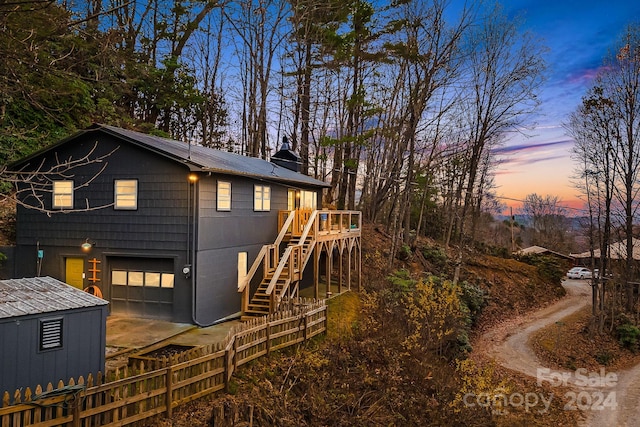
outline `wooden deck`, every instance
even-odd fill
[[[361,285],[361,228],[362,214],[356,211],[316,210],[279,211],[278,221],[279,233],[273,244],[265,245],[256,258],[247,276],[239,283],[238,290],[242,295],[242,312],[247,316],[258,316],[274,312],[283,297],[295,298],[299,296],[300,282],[313,275],[312,291],[305,289],[305,295],[318,299],[322,297],[329,297],[335,293],[341,293],[354,287],[359,290]],[[249,296],[250,283],[259,271],[262,265],[262,280],[253,296]],[[324,275],[324,283],[319,282]]]

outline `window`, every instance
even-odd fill
[[[137,209],[137,180],[115,180],[114,193],[114,209],[133,210]]]
[[[51,319],[43,319],[39,321],[39,341],[40,339],[39,347],[40,351],[43,351],[62,348],[63,344],[63,318],[53,318]]]
[[[116,270],[111,270],[111,279],[112,285],[121,286],[156,288],[161,288],[168,289],[174,287],[174,274],[161,272]]]
[[[288,201],[287,206],[289,211],[295,210],[296,208],[296,202],[295,204],[296,196],[296,190],[292,189],[288,189]]]
[[[217,186],[217,211],[231,211],[231,183],[223,181],[218,181]]]
[[[270,211],[270,186],[254,185],[254,211]]]
[[[302,209],[306,209],[317,210],[317,194],[313,191],[309,191],[301,190],[300,195],[300,206]]]
[[[73,208],[73,181],[53,181],[53,208]]]

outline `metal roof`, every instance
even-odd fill
[[[35,277],[18,279],[0,280],[0,319],[68,310],[96,306],[105,305],[109,302],[51,277]]]
[[[233,175],[242,175],[267,180],[302,184],[319,187],[331,187],[327,183],[280,166],[268,161],[253,157],[244,156],[233,153],[146,134],[107,125],[93,125],[88,131],[102,130],[113,135],[127,140],[185,163],[200,170]]]
[[[627,256],[627,247],[626,249],[627,239],[621,241],[613,243],[609,245],[610,259],[620,259],[624,260]],[[634,238],[632,240],[632,256],[634,260],[640,260],[640,239]],[[577,254],[571,254],[574,258],[583,259],[592,257],[590,251]],[[593,256],[595,258],[600,258],[600,249],[595,249]]]

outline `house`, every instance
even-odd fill
[[[520,256],[539,255],[552,256],[557,258],[562,261],[566,261],[573,262],[575,258],[571,255],[566,255],[540,246],[534,245],[520,250],[515,253],[516,255]]]
[[[627,239],[621,241],[609,244],[609,259],[614,260],[626,260],[627,254]],[[632,238],[632,256],[634,260],[640,260],[640,239]],[[593,257],[590,251],[571,255],[576,259],[581,260],[589,260]],[[600,259],[600,249],[594,249],[593,256],[594,259]]]
[[[627,239],[609,244],[609,253],[607,266],[608,274],[615,270],[619,272],[624,271],[627,255]],[[594,249],[593,254],[589,251],[573,254],[572,255],[580,265],[585,265],[589,266],[593,264],[598,266],[601,255],[600,249]],[[634,262],[634,270],[636,271],[640,270],[640,266],[638,262],[640,259],[640,239],[634,238],[632,240],[632,258]]]
[[[11,169],[21,171],[26,178],[18,186],[18,196],[24,206],[18,205],[16,237],[16,277],[49,275],[81,289],[91,287],[110,303],[110,313],[190,323],[205,326],[236,316],[271,311],[285,295],[296,295],[301,283],[313,285],[317,297],[320,275],[324,271],[328,291],[332,280],[332,264],[339,264],[341,285],[343,261],[348,263],[347,274],[359,265],[360,247],[360,212],[330,211],[331,229],[320,230],[320,206],[325,183],[298,172],[287,146],[279,164],[105,125],[95,125],[11,165]],[[281,257],[288,246],[296,246],[287,251],[287,260]]]
[[[14,279],[0,281],[0,364],[0,393],[7,391],[12,395],[16,389],[30,387],[33,392],[38,384],[45,388],[49,382],[56,386],[61,379],[65,383],[71,378],[78,378],[104,371],[106,334],[107,301],[77,289],[50,277]]]

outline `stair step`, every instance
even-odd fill
[[[265,308],[267,308],[268,309],[270,305],[269,302],[270,301],[256,302],[258,301],[254,302],[253,301],[248,305],[250,309],[254,309],[261,310]]]
[[[252,315],[262,315],[269,314],[269,310],[261,310],[249,309],[245,311],[245,314]]]

